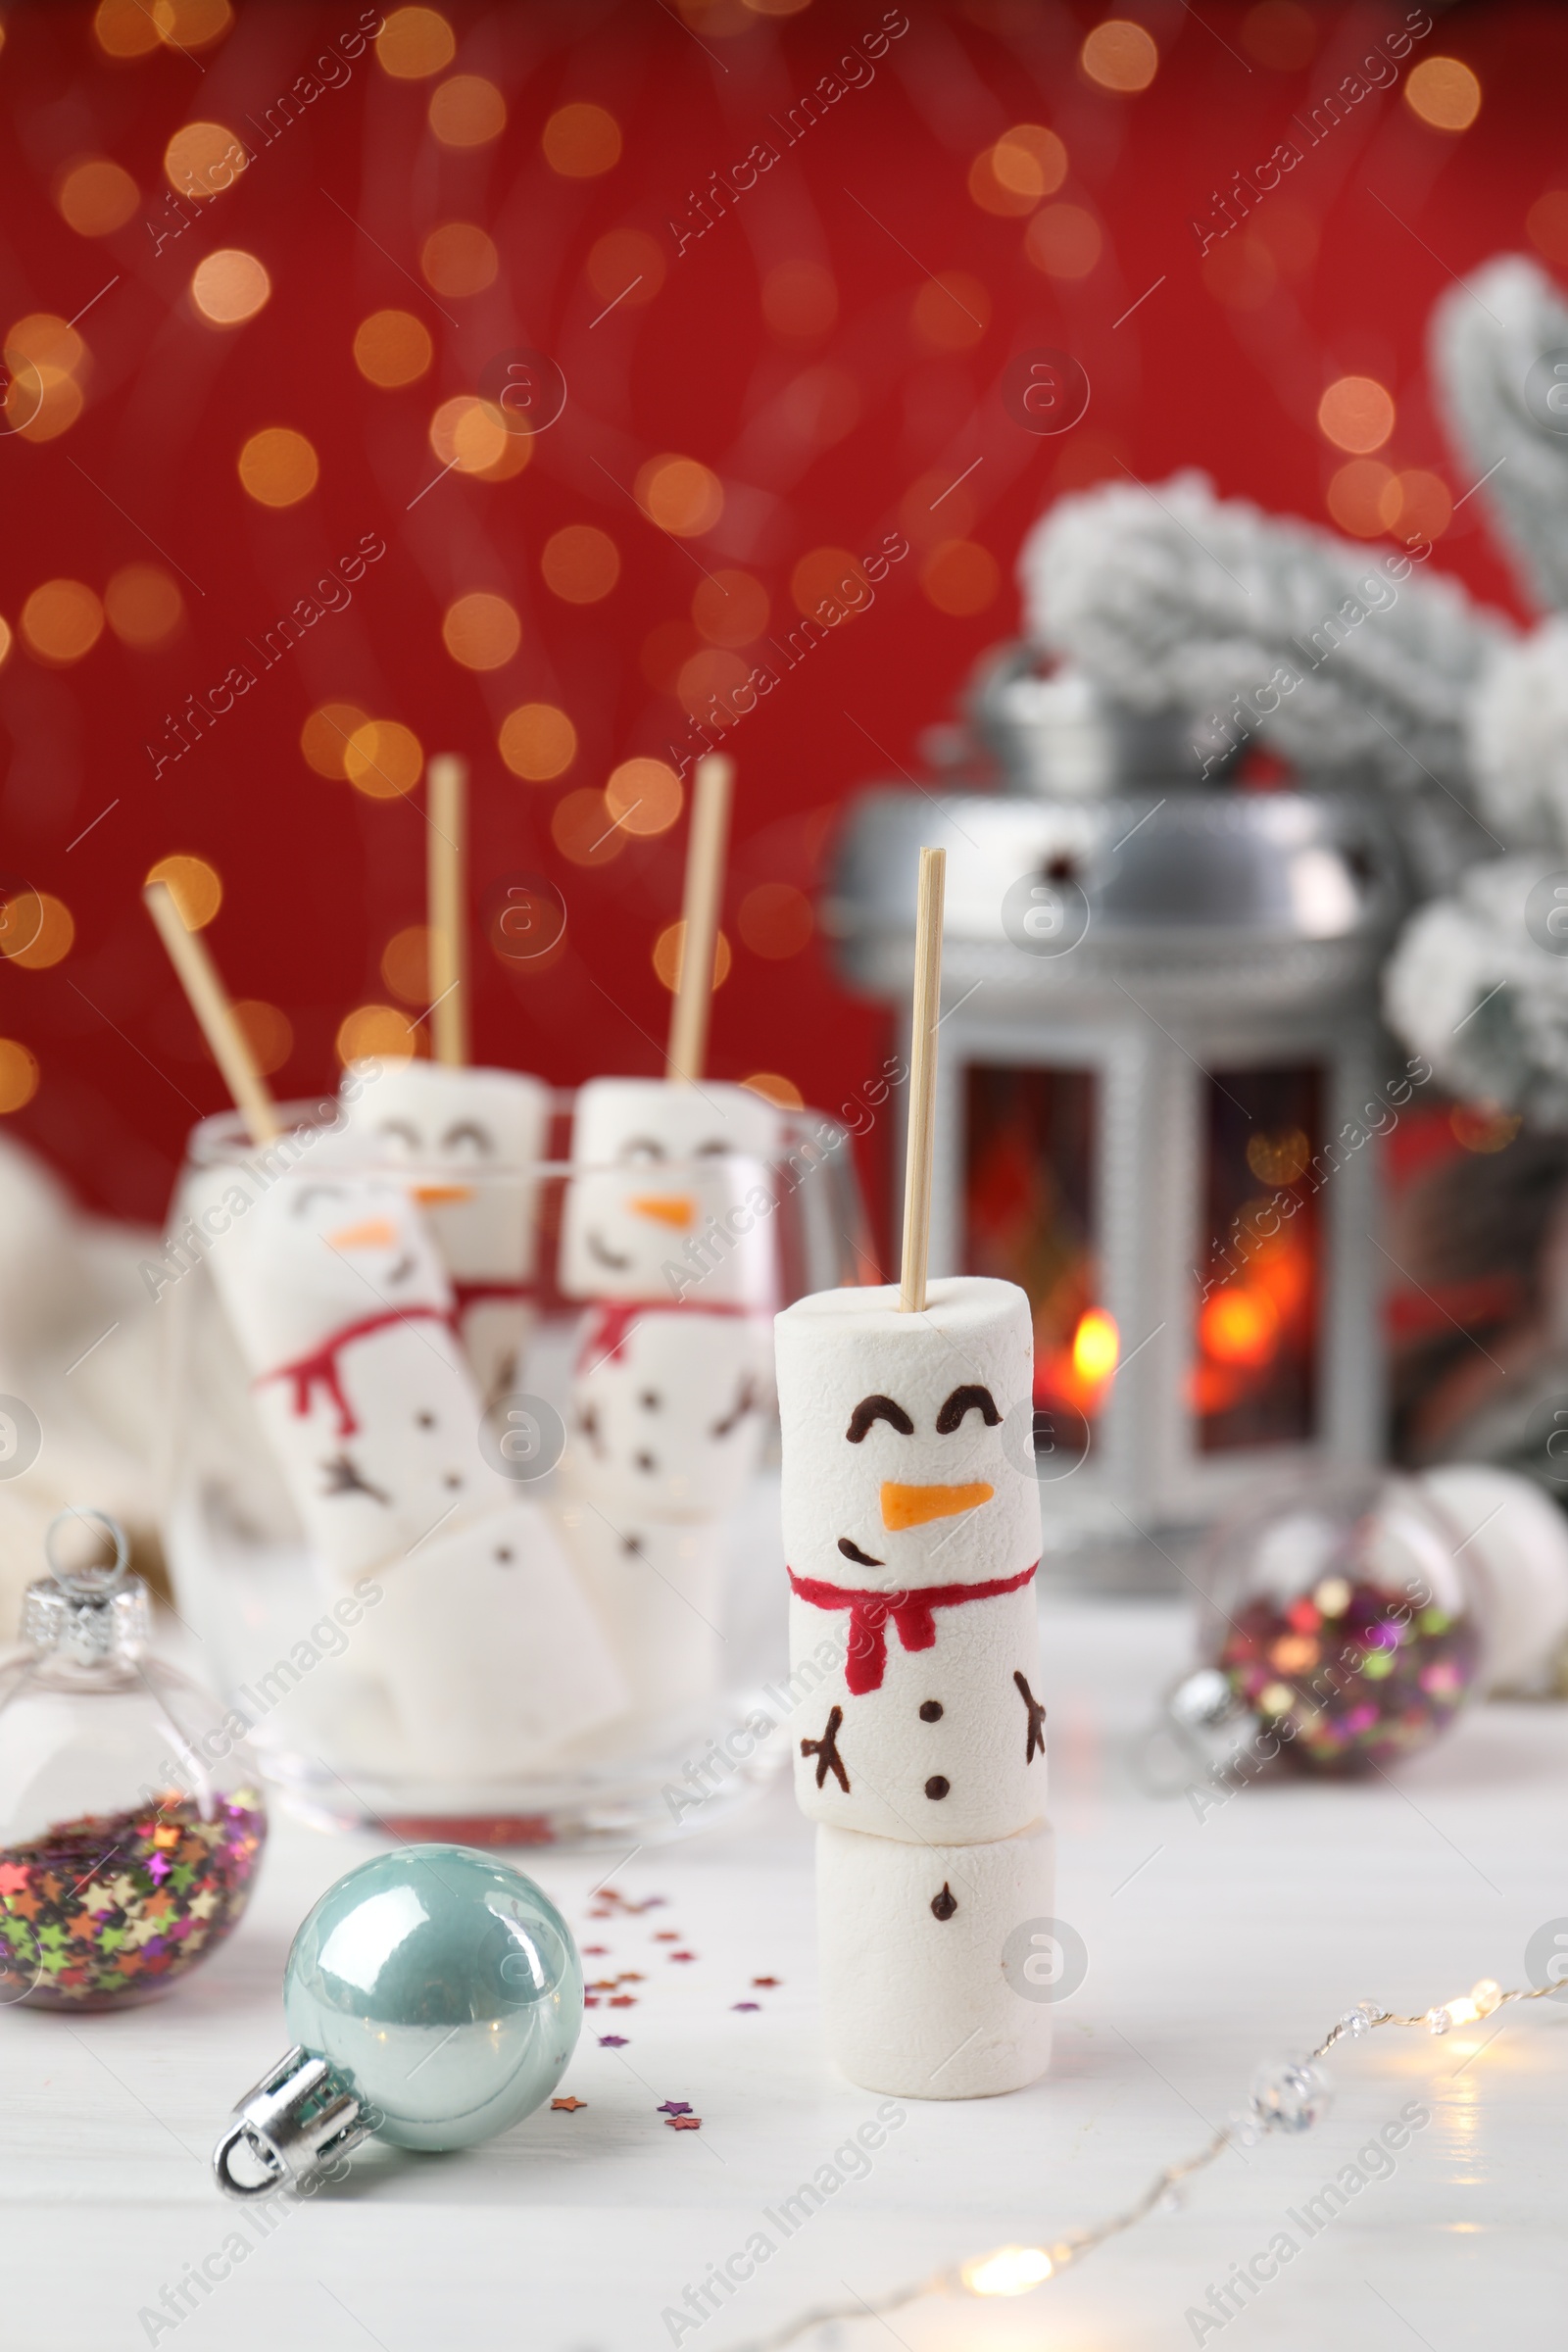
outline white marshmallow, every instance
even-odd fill
[[[1051,1921],[1054,1900],[1054,1835],[1042,1821],[1006,1839],[928,1848],[825,1826],[817,1830],[816,1872],[822,2012],[829,2052],[840,2069],[860,2088],[900,2097],[938,2099],[992,2095],[1023,2087],[1045,2073],[1051,2056],[1052,2003],[1029,1997],[1032,1986],[1024,1971],[1032,1924]]]
[[[593,1487],[613,1499],[605,1507],[667,1519],[718,1518],[734,1509],[756,1469],[771,1409],[771,1328],[766,1318],[742,1312],[727,1314],[653,1306],[599,1306],[584,1321],[571,1392],[570,1456]]]
[[[374,1573],[382,1593],[356,1634],[365,1666],[386,1686],[408,1742],[408,1770],[447,1779],[460,1774],[497,1776],[537,1767],[564,1740],[617,1715],[627,1704],[626,1683],[544,1508],[526,1499],[510,1503],[481,1522],[437,1536],[408,1556],[387,1561]]]
[[[460,1333],[483,1396],[490,1399],[514,1386],[534,1316],[528,1296],[536,1269],[537,1184],[531,1172],[545,1154],[551,1109],[551,1091],[535,1077],[505,1070],[450,1066],[409,1059],[348,1064],[342,1085],[348,1134],[389,1165],[406,1167],[455,1290]]]
[[[1484,1674],[1489,1690],[1531,1690],[1550,1682],[1568,1628],[1568,1526],[1561,1511],[1533,1482],[1487,1464],[1452,1464],[1428,1470],[1418,1480],[1451,1523],[1463,1557],[1475,1569],[1486,1588]]]
[[[772,1226],[773,1183],[765,1161],[779,1147],[783,1124],[775,1106],[744,1087],[710,1082],[686,1087],[656,1080],[600,1078],[588,1082],[577,1095],[570,1156],[581,1171],[566,1188],[559,1286],[567,1297],[630,1300],[685,1297],[697,1304],[745,1304],[768,1311],[777,1303],[776,1240]]]
[[[727,1529],[713,1522],[680,1523],[636,1516],[605,1496],[591,1476],[586,1486],[566,1475],[556,1512],[581,1584],[594,1608],[627,1689],[629,1706],[651,1720],[710,1697],[722,1686],[725,1643],[721,1629],[726,1584]]]

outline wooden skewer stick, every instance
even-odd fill
[[[696,1084],[701,1079],[705,1065],[734,769],[732,760],[720,754],[709,754],[697,763],[685,875],[680,967],[669,1034],[666,1076],[674,1083]]]
[[[273,1101],[201,934],[188,929],[173,895],[166,883],[159,881],[147,885],[142,894],[191,1006],[235,1103],[245,1118],[252,1143],[260,1147],[276,1139],[282,1132]]]
[[[448,1066],[464,1066],[470,1060],[466,945],[466,762],[453,754],[432,757],[428,772],[427,911],[429,938],[429,979],[432,1001],[430,1016],[433,1059]]]
[[[936,1037],[940,1008],[946,852],[942,849],[921,848],[916,924],[900,1312],[924,1312],[929,1250],[937,1048]]]

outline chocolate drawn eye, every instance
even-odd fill
[[[858,1445],[862,1442],[871,1426],[878,1420],[886,1421],[901,1434],[913,1435],[913,1423],[903,1407],[887,1396],[873,1395],[861,1399],[855,1408],[847,1432],[847,1442]]]
[[[454,1152],[462,1145],[466,1144],[482,1155],[493,1155],[495,1148],[493,1139],[485,1129],[474,1121],[463,1121],[449,1128],[441,1140],[441,1149]]]
[[[841,1555],[860,1565],[880,1567],[886,1563],[867,1554],[849,1539],[842,1538],[838,1540],[838,1548]]]
[[[694,1156],[727,1156],[731,1148],[723,1141],[708,1141],[697,1146]]]
[[[292,1203],[292,1213],[301,1218],[310,1212],[311,1203],[317,1199],[335,1200],[344,1198],[344,1187],[337,1185],[317,1183],[304,1186]]]
[[[666,1156],[663,1147],[658,1140],[644,1137],[635,1137],[627,1140],[621,1147],[617,1157],[622,1163],[633,1164],[663,1160]]]
[[[401,1119],[391,1118],[382,1121],[376,1131],[383,1140],[403,1145],[408,1151],[416,1154],[422,1148],[422,1138],[419,1132],[411,1122]]]
[[[977,1384],[967,1384],[955,1389],[940,1408],[935,1425],[937,1434],[951,1434],[958,1429],[969,1409],[979,1409],[986,1425],[992,1427],[999,1426],[1003,1418],[988,1388]]]

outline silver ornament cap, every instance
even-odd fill
[[[130,1550],[123,1530],[108,1513],[72,1505],[51,1520],[43,1545],[52,1573],[26,1588],[21,1629],[23,1642],[40,1653],[51,1653],[78,1665],[90,1667],[138,1657],[150,1644],[152,1630],[150,1597],[144,1581],[126,1572]],[[57,1556],[58,1538],[68,1522],[93,1522],[110,1537],[115,1554],[112,1564],[65,1567]]]

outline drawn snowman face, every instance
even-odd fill
[[[574,1440],[583,1462],[621,1501],[676,1518],[717,1515],[733,1507],[756,1465],[770,1401],[770,1352],[763,1318],[668,1313],[650,1307],[618,1341],[613,1350],[580,1372],[572,1389]]]
[[[572,1160],[585,1171],[568,1186],[563,1235],[561,1287],[567,1296],[620,1299],[670,1299],[669,1265],[687,1269],[693,1305],[771,1304],[773,1290],[770,1219],[754,1196],[766,1195],[764,1159],[778,1149],[781,1122],[774,1106],[743,1088],[717,1084],[679,1087],[652,1080],[593,1080],[578,1095],[572,1141]],[[716,1221],[723,1245],[705,1250],[706,1263],[690,1257],[689,1247],[710,1235]]]
[[[428,1212],[442,1259],[458,1278],[522,1274],[532,1263],[531,1210],[536,1187],[521,1178],[542,1157],[550,1111],[549,1090],[537,1079],[509,1071],[462,1068],[410,1060],[380,1064],[352,1064],[344,1074],[348,1131],[381,1164],[409,1169],[414,1200]]]
[[[244,1314],[259,1355],[281,1360],[319,1344],[353,1323],[386,1312],[418,1308],[446,1312],[451,1288],[421,1220],[405,1188],[391,1178],[348,1176],[300,1168],[272,1185],[232,1233],[246,1260]]]

